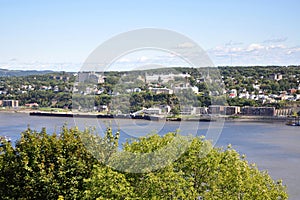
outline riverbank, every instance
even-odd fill
[[[212,116],[208,115],[202,116],[189,116],[169,117],[158,115],[141,115],[119,114],[115,115],[111,114],[100,114],[96,112],[83,112],[61,111],[45,111],[30,109],[2,109],[0,112],[3,113],[25,113],[31,116],[37,116],[60,117],[65,117],[88,118],[105,118],[110,119],[108,118],[127,119],[136,119],[156,121],[199,121],[208,122],[212,121],[223,120],[231,122],[249,122],[272,123],[285,123],[294,120],[294,118],[286,116],[246,116],[242,115],[236,116]]]
[[[265,116],[240,116],[236,117],[228,116],[208,116],[190,117],[184,116],[186,117],[174,117],[176,118],[154,115],[140,115],[120,114],[116,115],[110,114],[85,113],[81,113],[63,112],[59,113],[55,112],[42,112],[36,111],[34,112],[29,112],[29,115],[33,116],[64,117],[87,118],[101,118],[106,119],[104,118],[129,119],[137,119],[155,121],[201,121],[206,122],[223,120],[227,121],[238,122],[253,122],[274,123],[280,122],[285,124],[288,120],[289,121],[293,119],[290,117]]]
[[[241,122],[256,122],[273,123],[278,123],[276,122],[286,123],[288,121],[294,119],[290,117],[285,117],[279,116],[281,117],[273,116],[240,116],[238,117],[226,117],[225,120],[227,121],[231,121],[236,122],[234,121]]]
[[[138,119],[156,121],[165,120],[165,118],[163,117],[158,116],[142,115],[138,115],[120,114],[116,115],[110,114],[106,114],[88,113],[78,113],[66,112],[62,113],[56,112],[30,112],[29,115],[32,116],[39,116],[58,117],[65,117],[84,118],[101,118],[108,119],[112,118],[127,119]]]

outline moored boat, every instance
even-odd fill
[[[300,123],[298,122],[288,121],[286,124],[286,125],[291,126],[300,126]]]

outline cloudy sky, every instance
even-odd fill
[[[121,33],[140,28],[155,28],[172,30],[182,34],[192,39],[206,51],[215,65],[289,65],[300,64],[300,1],[294,0],[228,0],[170,1],[164,0],[156,1],[143,0],[117,1],[81,0],[53,0],[49,1],[29,0],[0,0],[0,68],[17,69],[54,69],[72,71],[77,71],[93,50],[112,37]],[[149,60],[147,55],[138,54],[140,57],[131,58],[121,57],[119,62],[127,63],[134,60],[141,62]]]

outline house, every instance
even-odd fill
[[[151,87],[149,88],[150,92],[151,92],[155,94],[173,94],[173,90],[166,88],[153,88]]]
[[[78,75],[78,82],[85,82],[100,83],[104,83],[105,81],[105,77],[103,75],[95,73],[96,72],[79,72]]]
[[[179,93],[180,91],[184,91],[184,90],[188,91],[189,90],[196,94],[200,93],[199,92],[199,91],[198,87],[194,86],[193,87],[189,86],[190,87],[175,87],[173,88],[175,93]]]
[[[235,89],[231,89],[229,92],[229,98],[233,98],[237,97],[237,90]]]
[[[195,107],[195,114],[198,115],[208,114],[208,108],[206,107]]]
[[[260,85],[258,84],[252,84],[253,88],[256,90],[260,90]]]
[[[133,92],[138,92],[136,93],[143,91],[139,88],[135,88],[134,87]]]
[[[147,75],[146,73],[145,78],[145,82],[148,83],[155,83],[157,82],[166,83],[170,81],[172,81],[176,79],[181,79],[185,80],[191,76],[188,74],[175,74],[171,73],[169,74],[159,74]]]
[[[283,77],[282,74],[272,74],[268,77],[272,80],[273,80],[277,81],[282,80]]]
[[[108,110],[108,106],[106,105],[99,105],[98,108],[98,112],[107,112]]]
[[[55,92],[59,92],[59,88],[56,84],[56,86],[54,86],[53,91]]]
[[[249,92],[245,92],[247,93],[241,93],[239,94],[239,98],[244,98],[249,99],[250,95]]]
[[[162,111],[162,113],[169,113],[171,110],[171,106],[167,105],[160,105],[159,107]]]
[[[37,107],[40,105],[37,103],[27,103],[29,104],[25,104],[25,106],[30,108]]]
[[[151,115],[160,115],[162,113],[162,109],[160,108],[149,108],[147,110],[146,108],[143,112],[146,114]]]
[[[131,89],[126,89],[125,92],[128,93],[132,93],[133,92],[138,93],[142,91],[142,89],[138,88],[135,88]]]
[[[297,91],[297,89],[293,88],[291,90],[290,88],[288,92],[290,93],[288,94],[295,94]]]
[[[224,106],[220,105],[210,105],[208,109],[208,114],[222,114],[220,113],[224,111]]]
[[[192,115],[196,114],[196,110],[195,107],[189,106],[181,106],[180,109],[180,114],[183,115]]]
[[[69,77],[65,76],[56,75],[58,76],[53,75],[55,76],[50,76],[50,79],[54,80],[58,80],[69,81]]]

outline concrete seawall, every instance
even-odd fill
[[[100,118],[107,119],[111,118],[122,119],[135,119],[155,121],[199,121],[206,122],[215,121],[221,118],[225,120],[225,121],[234,122],[251,122],[274,123],[278,122],[282,123],[285,123],[289,121],[294,121],[295,119],[296,118],[288,117],[256,116],[246,116],[230,117],[226,116],[200,117],[183,117],[171,118],[167,118],[163,116],[141,115],[119,114],[120,115],[105,114],[83,113],[74,113],[68,112],[64,113],[50,112],[30,112],[29,115],[32,116],[38,116],[59,117],[63,117],[86,118],[97,118],[102,119]]]
[[[133,116],[128,114],[117,115],[107,114],[101,114],[83,113],[64,113],[46,112],[30,112],[29,115],[32,116],[38,116],[57,117],[65,117],[84,118],[105,118],[105,119],[109,118],[128,119],[136,119],[149,120],[154,121],[165,120],[165,118],[164,117],[145,115],[137,115]]]

